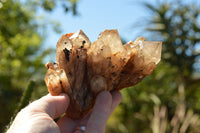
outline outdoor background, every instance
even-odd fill
[[[141,0],[42,0],[0,0],[0,132],[3,132],[16,113],[23,107],[32,101],[48,93],[44,81],[44,77],[46,72],[45,63],[49,61],[56,61],[56,51],[55,53],[56,44],[61,35],[70,32],[75,32],[81,28],[86,34],[92,42],[96,40],[100,32],[106,29],[118,29],[123,42],[127,42],[135,39],[140,36],[145,36],[148,41],[163,41],[162,57],[161,61],[152,75],[144,79],[141,83],[136,86],[127,88],[121,91],[123,95],[123,101],[115,111],[107,124],[106,133],[171,133],[200,132],[200,7],[200,0]]]

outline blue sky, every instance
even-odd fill
[[[145,36],[148,41],[157,41],[150,38],[148,38],[148,34],[143,29],[148,26],[146,23],[148,19],[152,19],[152,12],[150,12],[142,6],[141,2],[147,2],[157,6],[162,1],[169,2],[173,0],[81,0],[78,3],[77,10],[80,14],[77,16],[73,16],[72,13],[67,13],[63,11],[63,7],[61,5],[57,5],[56,9],[52,12],[49,13],[42,11],[37,12],[45,18],[47,25],[51,21],[57,21],[60,25],[61,33],[56,33],[51,29],[53,28],[48,26],[44,31],[46,37],[43,43],[45,48],[56,48],[56,44],[62,34],[65,34],[71,32],[75,32],[81,29],[86,33],[90,40],[92,42],[96,40],[100,32],[106,29],[118,29],[120,36],[127,41],[134,40],[140,36]],[[184,0],[180,1],[186,4],[193,2],[200,5],[200,0]],[[56,61],[56,56],[51,56],[53,57],[48,58],[48,61]]]
[[[82,29],[90,39],[92,42],[96,40],[100,32],[106,29],[118,29],[120,36],[124,38],[127,41],[134,40],[138,36],[144,36],[144,32],[142,32],[143,24],[145,20],[144,18],[148,18],[151,14],[143,7],[141,5],[142,0],[81,0],[78,2],[78,6],[77,10],[80,14],[78,16],[74,16],[70,13],[65,13],[61,5],[58,5],[56,9],[51,14],[43,13],[44,17],[48,17],[48,19],[59,22],[61,24],[60,29],[61,27],[62,32],[58,34],[54,32],[51,28],[48,28],[44,31],[47,32],[45,41],[44,42],[45,46],[48,47],[56,48],[56,44],[61,35],[67,33],[71,32],[75,32],[80,29]],[[149,3],[155,4],[157,0],[148,0]],[[138,23],[141,27],[140,29],[136,26],[133,27],[134,24],[138,25]]]

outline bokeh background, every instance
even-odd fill
[[[196,133],[200,132],[200,7],[200,0],[194,0],[122,0],[26,0],[0,0],[0,132],[3,132],[16,113],[21,108],[30,102],[48,93],[43,79],[46,73],[45,62],[56,62],[56,54],[55,50],[57,41],[61,35],[70,32],[74,32],[81,29],[86,33],[92,42],[97,38],[99,33],[106,29],[118,29],[123,42],[134,40],[139,36],[145,36],[148,41],[163,41],[162,57],[161,61],[152,75],[144,79],[141,83],[136,86],[127,88],[121,91],[123,95],[123,101],[112,115],[108,122],[106,129],[106,133],[131,133],[135,132],[140,133],[184,133],[189,132]]]

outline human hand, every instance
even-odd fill
[[[88,133],[103,133],[105,130],[106,123],[108,119],[113,111],[121,101],[122,99],[121,93],[117,91],[112,92],[112,93],[106,91],[102,91],[97,97],[93,110],[90,115],[86,118],[82,120],[73,120],[67,117],[67,115],[64,116],[60,119],[59,119],[57,123],[53,119],[57,118],[64,113],[65,113],[69,105],[69,98],[66,94],[62,94],[58,96],[52,96],[49,94],[34,102],[19,112],[10,128],[7,133],[17,132],[36,133],[71,133],[79,133],[83,132]],[[82,127],[82,126],[86,127],[85,131],[83,131],[76,127]]]

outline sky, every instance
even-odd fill
[[[44,17],[48,17],[49,20],[57,21],[60,25],[61,33],[58,34],[53,31],[52,28],[48,27],[45,30],[46,34],[46,38],[44,41],[44,46],[47,47],[56,48],[56,44],[61,35],[71,32],[75,32],[82,29],[89,38],[91,42],[95,41],[100,33],[101,32],[106,29],[117,29],[121,37],[127,41],[134,40],[139,36],[144,36],[145,33],[141,30],[144,26],[143,24],[146,18],[151,15],[143,6],[142,8],[141,2],[146,0],[81,0],[78,3],[77,10],[79,14],[77,16],[73,16],[72,13],[65,13],[61,5],[58,5],[54,11],[50,14],[44,12],[40,12]],[[158,0],[148,0],[149,3],[155,4]],[[140,29],[138,25],[142,27]]]
[[[121,38],[128,42],[130,40],[134,41],[138,37],[142,36],[146,37],[146,41],[161,41],[159,40],[151,40],[149,34],[145,32],[145,28],[148,27],[147,23],[148,19],[152,19],[153,14],[143,6],[142,7],[142,2],[147,2],[151,4],[156,5],[164,1],[169,2],[174,0],[80,0],[77,4],[77,8],[78,16],[73,16],[71,12],[66,13],[61,5],[57,5],[53,12],[48,13],[43,11],[39,11],[38,13],[45,18],[47,24],[52,21],[55,21],[61,24],[60,25],[61,33],[57,33],[53,31],[52,27],[48,26],[44,30],[45,34],[45,38],[43,44],[44,49],[51,48],[56,49],[57,42],[62,35],[67,33],[79,31],[77,30],[82,29],[89,38],[92,43],[97,39],[99,34],[106,29],[118,29]],[[182,3],[187,4],[193,2],[197,3],[195,4],[200,4],[200,0],[180,0]],[[49,61],[56,61],[56,56],[52,55],[53,56],[47,58],[44,62]],[[197,48],[200,49],[200,47]]]

